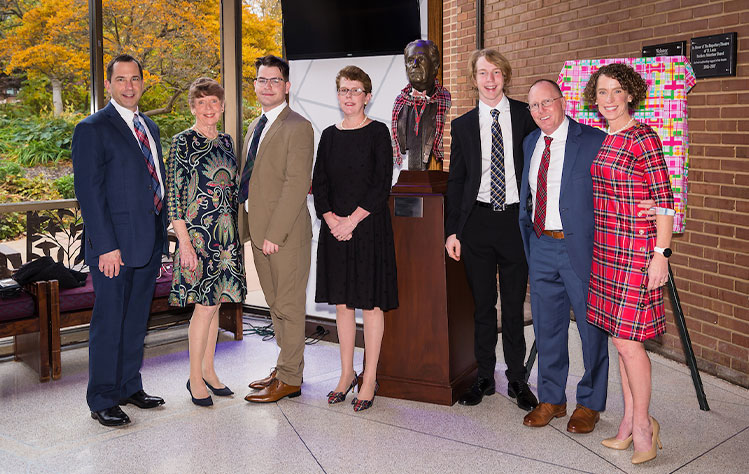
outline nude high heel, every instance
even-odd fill
[[[615,437],[609,438],[602,440],[601,444],[606,447],[611,449],[620,450],[624,450],[628,449],[631,444],[633,440],[631,433],[630,436],[624,440],[620,440]]]
[[[662,449],[662,444],[659,435],[660,427],[657,421],[651,416],[650,418],[653,429],[651,450],[645,451],[635,451],[631,460],[632,464],[640,464],[651,460],[655,458],[657,454],[657,448]]]

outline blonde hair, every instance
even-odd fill
[[[479,58],[485,57],[487,61],[499,68],[502,72],[504,81],[503,91],[505,91],[511,80],[512,74],[512,69],[509,62],[499,51],[487,47],[486,49],[476,50],[471,53],[468,64],[469,72],[471,80],[475,85],[476,81],[476,65]]]

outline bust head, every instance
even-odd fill
[[[404,50],[404,57],[407,76],[410,83],[416,91],[431,93],[434,87],[434,82],[441,62],[440,53],[435,43],[429,40],[415,40],[408,44]]]

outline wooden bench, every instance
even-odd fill
[[[0,212],[18,211],[17,207],[26,205],[27,221],[27,262],[46,254],[70,267],[80,263],[79,249],[82,225],[76,200],[63,200],[40,203],[24,203],[9,205],[0,205]],[[44,287],[46,294],[46,319],[44,323],[47,330],[49,364],[52,380],[62,376],[61,351],[61,329],[90,324],[94,300],[93,286],[89,275],[84,286],[79,288],[61,289],[57,281],[48,282]],[[168,313],[177,315],[180,321],[188,321],[193,308],[171,307],[168,302],[172,276],[171,261],[164,261],[157,283],[151,306],[151,316]],[[243,340],[242,303],[226,303],[221,306],[219,318],[219,327],[234,334],[234,340]],[[20,255],[0,243],[0,275],[20,266]],[[175,236],[169,236],[173,247]],[[149,327],[153,327],[153,317],[149,321]]]

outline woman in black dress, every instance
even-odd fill
[[[172,306],[195,305],[188,332],[189,345],[190,375],[187,384],[193,403],[200,406],[209,406],[213,403],[208,390],[219,396],[230,396],[233,392],[220,382],[214,368],[214,358],[218,329],[219,309],[222,302],[244,302],[246,287],[243,261],[237,226],[237,165],[231,136],[218,132],[217,125],[224,108],[224,89],[215,80],[204,77],[198,79],[191,85],[188,96],[189,105],[196,121],[192,127],[174,136],[167,165],[167,202],[169,217],[178,239],[174,260],[173,282],[169,300]]]
[[[352,368],[356,329],[355,308],[363,309],[366,365],[358,397],[353,400],[354,412],[370,408],[377,390],[376,371],[384,328],[384,312],[398,307],[397,282],[393,236],[388,203],[392,177],[392,150],[388,126],[367,117],[364,110],[371,97],[372,84],[368,75],[357,66],[347,66],[337,73],[336,82],[339,104],[344,116],[341,122],[324,130],[319,143],[312,184],[316,213],[322,221],[318,245],[316,301],[336,305],[336,316],[341,355],[341,377],[335,389],[328,394],[328,404],[341,403],[357,383],[357,375]]]

